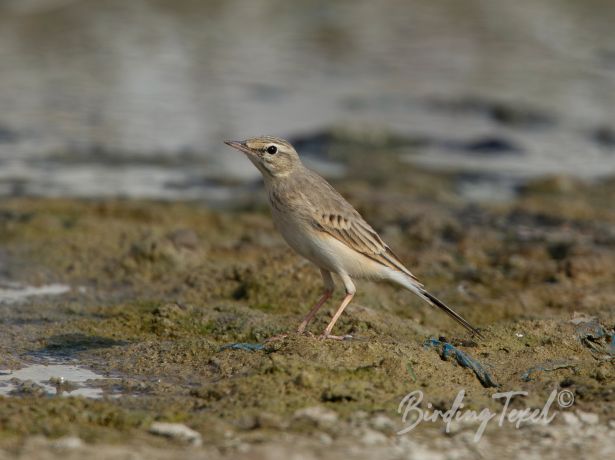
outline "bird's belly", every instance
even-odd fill
[[[384,274],[382,265],[352,249],[342,242],[327,233],[318,231],[306,223],[289,218],[278,211],[272,211],[279,214],[274,218],[276,226],[288,244],[298,253],[322,269],[336,273],[346,273],[352,277],[371,278],[382,278]]]

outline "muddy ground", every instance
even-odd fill
[[[195,202],[97,201],[14,198],[0,201],[0,275],[5,286],[70,285],[70,292],[1,303],[0,369],[5,373],[35,364],[66,363],[94,371],[102,377],[87,384],[102,389],[102,399],[49,395],[37,382],[17,381],[11,394],[0,398],[0,458],[106,458],[219,458],[334,458],[342,453],[367,458],[407,458],[514,457],[612,456],[615,449],[615,378],[613,330],[615,326],[615,179],[590,184],[563,177],[536,180],[521,187],[515,200],[492,204],[470,204],[458,195],[456,174],[433,174],[400,162],[384,148],[380,153],[371,148],[350,158],[349,179],[335,183],[428,288],[480,328],[485,339],[473,338],[443,314],[396,287],[362,282],[355,300],[336,326],[336,332],[354,336],[352,340],[337,342],[292,334],[257,351],[220,348],[233,343],[263,344],[266,338],[293,330],[321,291],[319,271],[292,253],[275,231],[257,184],[252,198],[229,210],[213,210]],[[405,426],[397,409],[403,397],[416,389],[424,392],[423,408],[449,409],[460,389],[465,389],[464,409],[502,411],[502,403],[491,398],[495,392],[528,391],[510,403],[515,409],[542,408],[553,390],[570,390],[575,403],[565,410],[553,403],[554,420],[546,426],[489,424],[481,442],[472,442],[478,423],[454,423],[448,434],[443,423],[424,423],[402,437],[395,434]],[[478,362],[499,387],[485,386],[473,371],[423,344],[432,337],[448,342]],[[182,423],[201,434],[201,446],[148,433],[155,421]],[[325,327],[336,305],[331,301],[309,329],[316,335]],[[58,391],[70,391],[72,383],[55,381]]]

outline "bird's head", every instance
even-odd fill
[[[262,136],[260,137],[250,138],[243,141],[225,141],[226,144],[241,151],[246,155],[265,177],[282,177],[288,175],[296,168],[301,166],[301,162],[297,153],[291,144],[287,141],[280,138],[269,136]]]

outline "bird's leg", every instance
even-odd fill
[[[348,275],[344,274],[339,274],[344,284],[346,291],[346,295],[337,311],[321,336],[321,338],[326,338],[333,339],[342,340],[347,336],[335,336],[331,335],[332,330],[335,324],[343,312],[346,307],[351,301],[354,296],[356,289],[354,284]]]
[[[333,292],[334,288],[334,282],[330,272],[321,269],[321,273],[325,287],[325,290],[322,296],[319,300],[309,312],[305,317],[299,326],[297,332],[301,334],[314,317],[318,311],[326,302],[331,296]]]
[[[331,291],[325,291],[325,292],[320,299],[314,306],[310,311],[304,318],[297,330],[298,333],[303,333],[306,327],[313,318],[317,312],[327,300],[331,297],[332,293]]]
[[[335,324],[339,318],[346,307],[350,302],[354,296],[354,293],[348,293],[344,299],[330,322],[321,337],[322,338],[326,338],[342,340],[346,337],[342,336],[334,336],[330,334]]]

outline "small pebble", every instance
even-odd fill
[[[333,440],[331,436],[325,433],[321,433],[319,437],[319,439],[322,445],[330,446],[333,442]]]
[[[383,434],[377,431],[371,429],[363,429],[361,433],[359,433],[360,442],[365,446],[372,446],[379,445],[383,444],[387,442],[387,437]]]
[[[76,449],[81,447],[85,444],[79,437],[75,436],[65,436],[56,440],[51,444],[52,448],[60,450],[69,450]]]
[[[294,419],[305,419],[310,421],[314,423],[319,426],[329,426],[333,425],[338,421],[338,417],[337,413],[333,411],[320,406],[312,406],[314,407],[309,407],[296,411],[293,416]]]
[[[571,426],[576,426],[580,425],[580,421],[578,417],[573,413],[569,412],[562,412],[562,416],[565,423]]]
[[[371,418],[370,422],[370,426],[374,429],[381,432],[387,432],[394,431],[395,427],[395,423],[387,416],[383,414],[377,414]]]
[[[200,434],[183,424],[177,423],[154,422],[148,431],[153,434],[167,437],[187,442],[195,446],[200,446],[202,443],[202,438]]]
[[[595,425],[595,424],[599,423],[599,418],[597,414],[593,413],[585,412],[581,411],[577,411],[576,414],[580,420],[584,423],[591,425]]]

